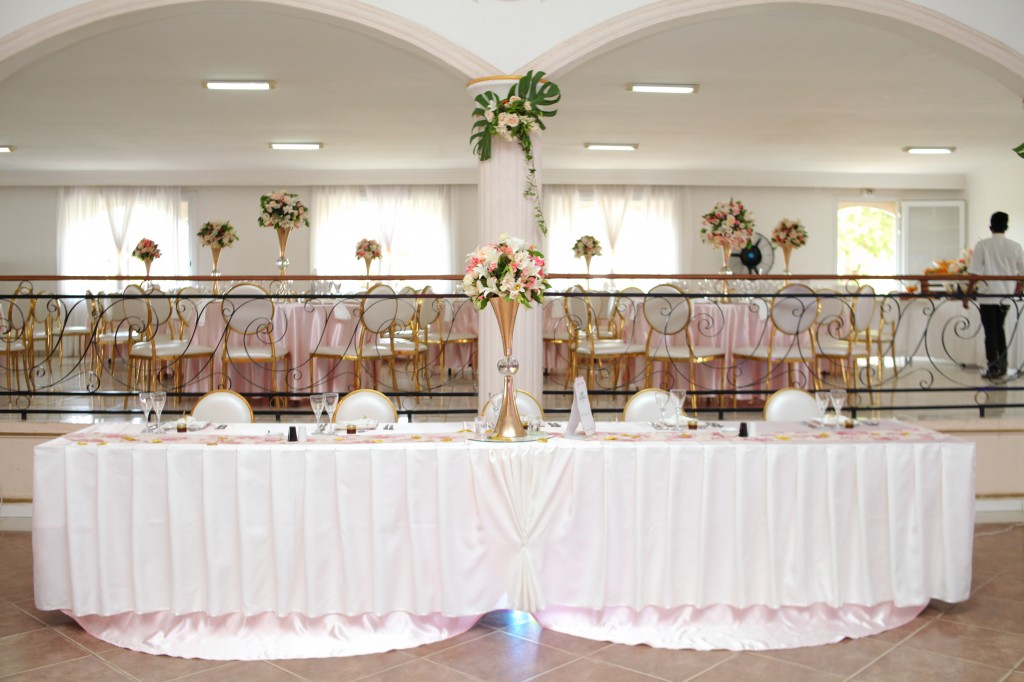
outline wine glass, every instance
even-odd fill
[[[310,404],[316,419],[316,432],[321,432],[320,418],[325,406],[325,395],[321,393],[310,395]]]
[[[847,391],[844,389],[830,389],[830,395],[832,404],[835,411],[835,419],[837,426],[841,424],[841,410],[845,403],[847,396]]]
[[[666,410],[670,400],[670,394],[667,392],[658,390],[655,394],[655,402],[660,414],[660,420],[659,425],[666,425]]]
[[[334,433],[334,425],[333,418],[339,399],[339,394],[335,392],[329,392],[324,394],[325,404],[325,415],[327,418],[327,422],[325,425],[325,432],[330,433]]]
[[[141,392],[139,395],[139,404],[144,413],[144,431],[149,431],[149,416],[153,406],[153,394],[149,392]]]
[[[675,417],[675,424],[678,428],[683,425],[683,417],[685,410],[685,402],[688,391],[684,388],[674,388],[670,390],[670,398],[672,403],[674,403],[673,409]]]
[[[814,394],[819,415],[820,423],[823,428],[825,425],[825,416],[827,412],[828,406],[831,400],[831,396],[829,392],[823,391],[819,391]]]
[[[159,431],[161,427],[161,414],[166,402],[166,392],[160,391],[152,393],[152,405],[156,415],[156,425],[154,430]]]

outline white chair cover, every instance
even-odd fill
[[[340,422],[371,419],[381,423],[396,423],[398,419],[397,411],[389,398],[380,392],[370,389],[357,389],[344,396],[338,405],[333,416],[333,421]]]
[[[785,388],[773,393],[767,400],[763,409],[763,416],[765,421],[802,421],[816,419],[819,415],[815,398],[811,393],[798,388]]]
[[[516,395],[516,407],[521,419],[528,419],[531,417],[539,417],[543,419],[543,410],[539,401],[531,394],[522,390],[517,390]],[[500,408],[502,397],[502,393],[497,393],[491,396],[481,413],[489,422],[496,422]]]
[[[668,395],[667,391],[657,388],[648,388],[637,392],[628,400],[623,410],[623,422],[648,422],[662,420],[661,410],[657,407],[656,396],[660,394]]]
[[[226,390],[216,390],[202,396],[192,410],[192,418],[203,421],[225,423],[251,423],[255,420],[251,407],[246,399],[234,391]]]

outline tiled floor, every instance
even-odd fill
[[[526,613],[496,612],[486,615],[473,629],[454,639],[410,650],[363,657],[255,662],[214,662],[145,655],[113,647],[86,634],[72,621],[58,612],[39,612],[33,607],[31,538],[28,533],[0,533],[0,679],[97,681],[238,680],[253,682],[284,680],[339,681],[343,680],[436,682],[484,680],[490,682],[533,680],[540,682],[635,682],[655,680],[715,682],[851,680],[887,682],[906,681],[993,681],[1024,682],[1024,527],[988,526],[977,528],[974,555],[974,584],[971,599],[959,605],[934,603],[913,622],[899,629],[872,637],[813,648],[753,653],[673,651],[584,640],[541,629]]]

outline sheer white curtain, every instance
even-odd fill
[[[547,185],[544,190],[545,209],[550,227],[547,258],[551,272],[582,273],[586,271],[585,261],[574,257],[572,247],[576,240],[585,235],[595,236],[602,244],[602,255],[593,259],[591,269],[592,274],[609,273],[672,274],[679,272],[679,235],[684,214],[684,192],[681,188],[654,186],[591,186]],[[634,284],[646,289],[653,284],[648,280],[615,280],[614,288],[622,288]]]
[[[142,238],[150,238],[159,245],[162,255],[152,264],[152,276],[190,274],[188,211],[183,210],[180,187],[70,187],[60,189],[58,199],[58,272],[62,275],[116,275],[127,278],[142,277],[145,273],[145,264],[129,255]],[[118,288],[118,283],[111,281],[65,281],[60,289],[65,293],[80,293],[86,288],[110,290]]]

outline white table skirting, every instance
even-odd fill
[[[506,445],[471,442],[338,445],[308,443],[229,445],[76,442],[74,434],[36,448],[34,534],[36,604],[41,610],[66,609],[92,631],[104,631],[94,616],[148,613],[147,618],[189,618],[276,617],[286,633],[318,619],[339,618],[357,634],[362,626],[409,614],[379,639],[341,636],[346,645],[304,643],[288,637],[226,652],[176,648],[174,638],[134,630],[145,619],[129,618],[132,641],[109,641],[140,650],[215,658],[279,658],[363,653],[410,646],[458,634],[478,616],[500,607],[531,611],[558,630],[601,639],[701,648],[700,637],[635,635],[652,622],[650,608],[667,610],[666,623],[679,625],[679,608],[731,608],[739,619],[777,609],[778,637],[767,626],[753,638],[720,636],[705,646],[731,648],[798,646],[821,641],[792,636],[792,623],[853,609],[856,623],[829,635],[828,642],[902,624],[933,598],[956,603],[969,596],[974,516],[974,447],[921,430],[895,442],[813,441],[634,442],[601,438]],[[637,627],[623,638],[622,614],[632,612]]]

